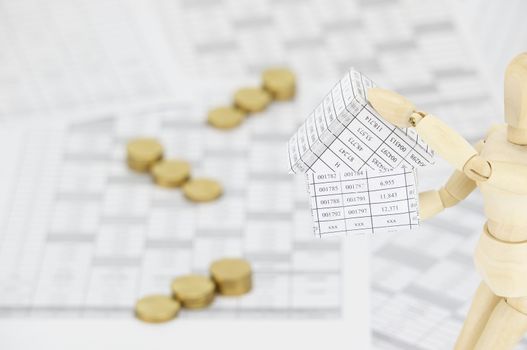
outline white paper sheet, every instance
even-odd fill
[[[427,165],[433,163],[433,152],[413,129],[400,129],[383,120],[366,100],[367,89],[375,86],[369,78],[352,68],[332,89],[319,106],[308,117],[288,143],[288,149],[291,172],[333,172],[371,170],[384,171],[404,166],[410,168]]]
[[[171,280],[178,275],[192,272],[208,273],[209,264],[216,258],[227,256],[243,256],[251,262],[254,272],[254,287],[251,293],[241,298],[217,298],[211,307],[199,313],[182,312],[182,318],[218,317],[237,318],[342,318],[344,311],[345,268],[340,241],[313,241],[303,179],[296,179],[283,172],[286,163],[285,154],[277,158],[295,122],[278,123],[300,113],[295,102],[271,106],[268,112],[253,116],[237,129],[230,131],[214,129],[206,124],[206,111],[222,101],[228,101],[231,90],[228,86],[215,90],[209,82],[204,89],[189,88],[196,97],[143,109],[131,109],[96,118],[92,121],[2,133],[0,143],[5,162],[0,181],[0,317],[33,317],[52,316],[75,317],[132,317],[135,300],[143,295],[153,293],[169,293]],[[207,176],[217,179],[224,187],[224,197],[212,203],[196,204],[186,201],[180,190],[167,190],[154,185],[148,175],[135,173],[127,168],[125,160],[126,141],[135,136],[158,137],[165,148],[166,156],[186,159],[192,163],[192,176]]]
[[[382,173],[366,171],[357,173],[349,171],[349,172],[310,173],[306,175],[308,182],[314,226],[314,233],[320,237],[328,235],[348,235],[368,233],[393,232],[415,229],[419,225],[418,210],[418,205],[414,171],[410,169],[399,168]]]
[[[288,153],[290,172],[306,172],[310,197],[314,234],[320,237],[336,234],[345,235],[364,233],[397,232],[418,227],[418,204],[416,192],[416,172],[411,169],[433,164],[433,151],[417,134],[413,129],[400,129],[385,121],[367,102],[366,93],[368,88],[374,87],[374,83],[358,71],[351,69],[332,89],[322,102],[300,127],[288,142]]]
[[[41,121],[49,122],[57,118],[68,120],[93,117],[100,111],[110,106],[150,103],[168,96],[168,76],[161,66],[166,45],[159,45],[160,32],[145,23],[149,20],[143,16],[138,16],[136,2],[125,0],[92,1],[78,0],[73,1],[63,0],[39,1],[35,0],[3,1],[0,6],[0,124],[5,124]],[[169,75],[171,80],[180,78],[178,73]]]

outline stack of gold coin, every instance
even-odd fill
[[[239,109],[234,107],[218,107],[210,111],[208,115],[208,123],[214,127],[221,129],[230,129],[235,127],[241,124],[246,117],[246,113]]]
[[[154,323],[165,322],[175,318],[182,307],[189,309],[201,309],[210,305],[214,299],[216,291],[225,296],[237,296],[248,293],[252,287],[252,272],[248,261],[238,258],[225,258],[213,262],[210,267],[210,273],[211,277],[195,274],[184,275],[174,279],[171,286],[172,293],[172,297],[163,295],[152,295],[141,298],[136,304],[135,309],[135,314],[137,318],[145,322]]]
[[[127,162],[129,167],[135,171],[144,172],[148,172],[153,165],[161,160],[163,156],[163,149],[161,145],[157,140],[150,138],[137,138],[130,141],[127,146]]]
[[[246,260],[237,258],[225,258],[215,261],[210,268],[210,272],[220,294],[224,295],[235,296],[244,294],[250,291],[252,287],[252,273],[250,265]]]
[[[223,190],[221,185],[216,181],[211,179],[201,178],[192,179],[183,185],[183,192],[186,198],[194,202],[206,202],[214,200],[221,196]]]
[[[272,68],[265,70],[262,74],[262,87],[245,87],[236,91],[234,97],[233,106],[227,107],[220,107],[210,110],[206,121],[212,126],[219,129],[231,129],[240,125],[248,114],[260,112],[266,109],[269,104],[274,100],[289,100],[293,98],[296,92],[295,74],[286,68]]]
[[[177,315],[181,307],[180,303],[169,296],[159,295],[150,295],[141,299],[136,303],[135,312],[137,318],[145,322],[152,323],[156,323],[165,322],[174,319]]]
[[[264,71],[262,75],[263,87],[266,90],[272,95],[275,100],[288,100],[293,98],[295,94],[296,90],[295,85],[295,77],[293,73],[289,70],[284,68],[272,68]]]
[[[152,167],[151,172],[155,183],[159,185],[159,186],[171,188],[175,187],[179,187],[189,180],[190,176],[190,165],[188,162],[181,160],[164,160],[157,163]]]
[[[246,112],[251,113],[259,112],[264,110],[268,106],[272,99],[270,94],[265,90],[261,88],[242,88],[237,91],[234,96],[234,102],[235,106]]]
[[[213,282],[209,277],[198,275],[185,275],[175,279],[172,284],[172,290],[173,298],[179,301],[185,308],[194,309],[204,308],[210,304],[214,298],[215,286]]]

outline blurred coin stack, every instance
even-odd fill
[[[247,87],[239,89],[234,95],[233,104],[232,106],[217,107],[209,111],[207,120],[210,125],[219,129],[230,129],[239,126],[244,120],[247,115],[263,111],[273,100],[283,101],[292,99],[296,91],[295,75],[289,70],[284,68],[272,68],[265,70],[262,74],[262,87]]]
[[[130,169],[139,172],[146,173],[150,173],[155,183],[159,186],[167,188],[182,188],[184,194],[187,199],[196,202],[206,202],[214,200],[220,197],[223,192],[222,186],[216,180],[205,178],[191,178],[191,166],[186,160],[173,159],[167,160],[163,158],[163,147],[156,139],[150,138],[137,138],[130,141],[127,146],[127,163]]]
[[[225,258],[213,262],[210,267],[210,276],[192,274],[180,276],[174,279],[171,286],[172,296],[158,295],[152,295],[146,296],[137,301],[135,309],[135,314],[137,318],[145,322],[152,323],[156,323],[165,322],[174,319],[178,314],[181,308],[190,309],[202,309],[208,307],[213,301],[217,293],[221,295],[230,296],[239,296],[248,293],[252,287],[252,273],[250,265],[246,260],[238,258]]]
[[[139,138],[141,139],[136,139],[128,143],[127,148],[127,163],[130,168],[138,172],[148,172],[152,166],[163,158],[163,147],[156,139],[150,138]]]
[[[217,287],[220,294],[235,296],[247,293],[252,287],[251,269],[249,264],[246,260],[225,258],[214,262],[210,268],[210,274]]]
[[[209,305],[214,300],[215,287],[214,283],[208,276],[196,275],[184,275],[175,279],[172,284],[172,294],[173,298],[181,303],[183,307],[190,309],[196,309],[203,308]]]

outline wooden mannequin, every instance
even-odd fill
[[[464,199],[477,186],[483,194],[485,214],[488,220],[483,229],[474,257],[476,267],[483,280],[477,290],[455,347],[461,350],[481,349],[497,350],[513,348],[527,330],[527,53],[521,53],[508,65],[505,75],[505,124],[492,127],[484,138],[473,147],[456,132],[434,116],[416,110],[413,104],[401,96],[388,90],[373,88],[368,91],[368,101],[386,120],[400,127],[415,127],[418,133],[436,153],[452,165],[456,170],[440,190],[419,193],[421,219],[426,219]]]

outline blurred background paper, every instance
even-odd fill
[[[527,3],[518,0],[501,3],[489,1],[343,1],[109,0],[4,0],[0,4],[0,153],[4,162],[0,176],[0,345],[27,344],[25,330],[45,343],[62,330],[81,340],[75,321],[108,338],[107,328],[139,340],[142,327],[132,319],[132,307],[138,296],[166,288],[173,273],[204,270],[215,254],[239,253],[255,261],[256,283],[253,293],[244,299],[220,301],[209,310],[187,316],[205,323],[181,327],[198,338],[203,327],[219,327],[209,319],[248,319],[242,328],[247,336],[261,336],[262,318],[279,322],[290,319],[293,326],[268,328],[274,335],[314,347],[326,336],[338,348],[365,348],[371,326],[372,349],[447,349],[453,345],[479,278],[472,265],[472,253],[484,219],[478,193],[412,232],[377,235],[368,240],[358,238],[351,248],[337,240],[323,241],[313,238],[305,185],[287,174],[285,143],[306,116],[348,68],[353,66],[381,85],[399,91],[423,109],[438,116],[475,143],[493,123],[502,122],[502,77],[507,61],[526,48],[527,28],[523,17]],[[171,154],[188,158],[199,174],[216,174],[227,188],[225,199],[210,206],[194,207],[127,171],[122,154],[127,138],[150,133],[164,141]],[[294,103],[278,103],[235,130],[224,134],[205,125],[207,109],[229,103],[236,88],[257,84],[262,69],[276,65],[287,65],[298,75],[298,95]],[[442,162],[419,171],[419,188],[440,187],[452,170]],[[368,244],[371,248],[371,277],[367,266]],[[315,333],[312,325],[303,327],[306,321],[318,321]],[[168,329],[192,320],[175,320]]]

